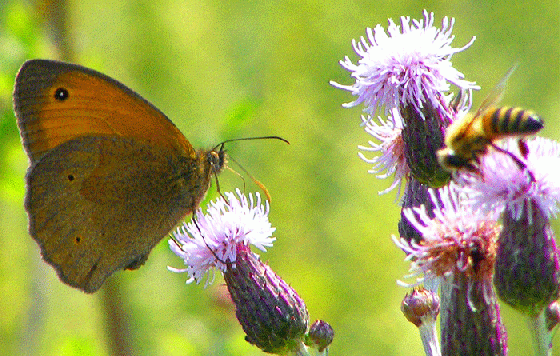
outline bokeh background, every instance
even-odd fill
[[[560,104],[559,70],[560,8],[558,0],[520,1],[328,1],[290,0],[258,1],[178,0],[24,1],[2,0],[0,8],[0,355],[111,355],[115,341],[134,355],[263,355],[261,351],[245,342],[220,276],[211,286],[185,285],[186,275],[170,273],[166,266],[182,267],[182,262],[170,252],[164,239],[155,249],[145,265],[137,271],[118,272],[100,292],[90,296],[60,283],[51,267],[42,262],[37,246],[27,233],[27,217],[23,208],[24,180],[27,164],[11,107],[11,93],[17,68],[28,58],[66,59],[101,71],[128,85],[166,113],[196,147],[210,147],[228,138],[278,134],[292,142],[254,141],[228,144],[228,152],[267,187],[272,196],[270,220],[277,229],[275,246],[261,257],[305,299],[312,319],[324,319],[334,327],[336,334],[330,355],[422,355],[423,351],[416,328],[402,317],[399,304],[407,290],[395,284],[408,271],[403,255],[391,242],[400,215],[394,192],[378,196],[391,182],[366,173],[369,166],[357,157],[357,146],[371,139],[360,126],[361,108],[343,109],[340,104],[353,100],[349,93],[330,87],[329,80],[350,84],[348,73],[337,64],[346,54],[356,60],[350,41],[364,35],[366,29],[403,15],[420,19],[424,8],[435,12],[437,24],[445,16],[456,17],[454,47],[461,47],[476,35],[474,46],[453,58],[454,66],[483,88],[475,97],[475,106],[515,62],[521,64],[510,80],[504,103],[533,109],[547,120],[542,135],[559,140]],[[526,321],[505,305],[502,312],[508,330],[511,355],[526,355],[532,352]],[[259,191],[246,175],[244,181],[228,170],[219,177],[223,191],[245,186],[245,192]],[[213,189],[208,198],[217,197]]]

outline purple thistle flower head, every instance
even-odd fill
[[[367,39],[362,37],[359,42],[353,41],[354,50],[360,58],[356,65],[347,57],[339,64],[350,72],[355,79],[354,85],[344,85],[330,81],[333,86],[349,91],[358,98],[354,101],[343,105],[345,107],[353,107],[363,103],[367,113],[372,114],[381,106],[385,106],[386,113],[392,109],[410,105],[420,112],[426,102],[430,102],[432,107],[442,111],[446,111],[445,104],[441,99],[441,94],[450,91],[450,83],[464,90],[479,89],[474,83],[464,80],[464,75],[452,67],[450,59],[454,53],[461,52],[472,44],[475,38],[461,48],[454,48],[450,46],[454,38],[452,34],[454,19],[443,18],[441,29],[434,27],[434,14],[424,10],[424,20],[411,20],[410,17],[401,17],[400,27],[389,19],[388,33],[378,24],[375,29],[367,28]]]
[[[511,210],[505,210],[503,216],[503,229],[499,237],[499,246],[497,250],[494,279],[494,283],[497,293],[503,301],[518,311],[533,316],[540,314],[549,304],[560,296],[560,255],[555,240],[555,236],[550,226],[548,217],[531,199],[527,199],[519,215]]]
[[[385,154],[378,160],[369,160],[375,164],[373,171],[377,173],[387,167],[387,174],[395,172],[400,174],[392,187],[397,186],[401,178],[406,174],[431,187],[438,188],[444,186],[451,179],[451,175],[440,166],[436,158],[436,151],[443,146],[445,129],[451,121],[456,112],[452,102],[451,84],[455,85],[462,93],[469,93],[478,88],[474,83],[463,80],[464,76],[452,66],[450,60],[453,54],[464,50],[472,44],[474,38],[462,48],[451,48],[454,19],[443,18],[441,29],[434,26],[434,15],[424,10],[424,19],[411,21],[410,17],[401,17],[400,26],[389,19],[388,34],[379,24],[375,29],[367,28],[367,39],[362,37],[359,42],[353,41],[354,49],[360,58],[355,65],[347,56],[340,64],[349,71],[356,82],[352,85],[343,85],[331,81],[332,86],[350,91],[358,99],[342,106],[351,107],[361,104],[366,105],[364,111],[372,116],[381,107],[385,107],[385,114],[391,112],[395,121],[395,110],[403,122],[402,128],[395,126],[396,130],[400,129],[399,139],[402,143],[402,162],[400,169],[390,168],[387,163],[395,162],[394,157]],[[386,135],[386,124],[365,128],[373,135]],[[379,150],[373,144],[371,150]]]
[[[560,195],[560,145],[552,140],[537,137],[533,139],[509,139],[496,143],[500,149],[492,149],[481,158],[478,172],[459,174],[455,179],[463,185],[462,190],[474,208],[490,213],[502,213],[503,228],[498,239],[499,243],[496,254],[494,281],[497,293],[503,301],[521,312],[533,315],[540,313],[551,301],[557,298],[560,291],[560,259],[549,219],[557,214]]]
[[[268,220],[269,207],[267,201],[263,206],[259,194],[255,193],[256,199],[250,194],[248,199],[237,189],[237,196],[229,192],[225,193],[227,200],[221,197],[208,205],[207,213],[203,214],[201,210],[196,211],[196,221],[192,221],[177,229],[173,234],[174,238],[169,241],[170,249],[182,259],[187,267],[183,269],[169,268],[172,272],[187,272],[190,277],[187,283],[195,281],[199,283],[204,276],[215,269],[225,272],[230,265],[235,267],[236,261],[237,244],[252,245],[265,252],[267,247],[271,247],[275,239],[271,235],[275,230]],[[210,283],[213,278],[209,278],[206,283]]]
[[[473,281],[481,281],[485,289],[484,294],[490,299],[492,294],[491,289],[492,272],[495,260],[496,243],[501,227],[496,223],[497,215],[493,214],[485,214],[478,210],[473,210],[469,204],[465,204],[460,191],[453,186],[447,186],[439,190],[439,197],[434,189],[430,190],[434,207],[431,213],[433,218],[429,216],[425,206],[403,209],[403,213],[423,238],[421,242],[408,241],[404,238],[397,239],[393,236],[394,243],[407,254],[407,260],[411,260],[410,276],[422,276],[413,284],[400,283],[408,287],[415,286],[426,281],[450,277],[456,274],[463,274]]]
[[[270,236],[275,230],[268,221],[269,203],[262,204],[258,192],[255,200],[251,194],[248,198],[237,190],[237,196],[232,193],[225,193],[227,200],[221,197],[208,205],[206,215],[199,209],[196,214],[196,220],[184,225],[174,233],[174,238],[169,242],[171,250],[184,260],[187,267],[183,269],[168,268],[175,272],[187,272],[190,277],[187,283],[198,282],[211,271],[219,270],[224,273],[224,278],[229,292],[236,307],[236,316],[246,334],[246,340],[266,352],[285,354],[305,349],[305,342],[309,321],[309,315],[304,302],[292,287],[285,282],[249,248],[251,244],[263,251],[276,240]]]
[[[515,218],[520,219],[527,200],[531,200],[548,218],[556,216],[560,199],[560,150],[560,144],[554,141],[539,137],[528,140],[509,139],[501,142],[501,147],[525,162],[526,168],[522,169],[509,155],[495,150],[481,158],[480,174],[468,174],[458,177],[470,199],[470,203],[475,207],[487,211],[495,210],[500,213],[507,209]],[[523,146],[523,154],[520,150],[520,142]]]
[[[438,281],[442,281],[442,292],[447,303],[442,309],[445,314],[442,318],[442,347],[441,354],[482,355],[503,355],[507,350],[507,335],[501,321],[494,291],[492,287],[492,274],[496,258],[497,240],[502,227],[496,223],[497,214],[485,214],[466,203],[463,192],[452,185],[436,190],[430,189],[433,209],[429,216],[425,205],[409,208],[403,208],[403,212],[422,237],[420,242],[394,239],[395,243],[407,254],[407,260],[411,260],[411,276],[421,276],[414,285],[398,282],[402,285],[408,287],[428,282],[430,290]],[[412,319],[417,322],[426,320]]]
[[[381,142],[378,144],[372,141],[368,141],[369,147],[358,145],[359,149],[366,152],[378,152],[382,155],[368,159],[361,151],[358,154],[360,158],[373,166],[368,172],[376,175],[377,178],[382,179],[386,178],[395,173],[394,180],[390,187],[380,192],[379,194],[384,194],[398,187],[397,197],[400,193],[400,189],[403,180],[409,176],[410,170],[406,161],[404,149],[404,142],[402,136],[403,122],[396,108],[385,122],[380,116],[378,125],[370,115],[367,119],[362,116],[362,120],[365,126],[365,131],[372,136]]]

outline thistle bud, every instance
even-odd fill
[[[436,152],[444,146],[445,128],[449,125],[450,121],[449,116],[444,112],[439,111],[433,108],[430,102],[425,102],[423,107],[420,111],[412,105],[406,105],[400,109],[404,123],[404,127],[402,133],[404,143],[406,160],[411,171],[411,175],[420,182],[434,188],[438,188],[447,184],[451,179],[451,174],[440,166],[437,157]]]
[[[235,265],[229,266],[224,275],[227,286],[236,307],[236,315],[246,334],[246,340],[266,352],[280,354],[296,351],[302,347],[309,322],[309,316],[304,302],[293,289],[272,271],[269,266],[259,260],[257,256],[250,251],[249,247],[238,243],[237,250],[237,257]]]
[[[309,346],[315,346],[319,352],[323,352],[332,342],[334,337],[334,331],[332,327],[326,322],[322,320],[318,320],[311,325],[307,336],[307,340],[306,344]]]
[[[412,293],[406,295],[401,304],[401,310],[407,319],[416,326],[419,327],[425,322],[435,322],[440,310],[440,304],[439,297],[434,293],[428,290],[421,288],[415,288]]]
[[[499,238],[499,243],[496,260],[494,283],[498,294],[503,301],[519,311],[533,316],[538,314],[553,301],[558,298],[560,282],[560,268],[557,249],[554,235],[549,225],[549,221],[546,215],[537,205],[528,200],[518,220],[509,209],[504,212],[503,229]]]

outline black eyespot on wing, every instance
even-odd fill
[[[57,101],[63,101],[69,98],[69,93],[67,89],[63,88],[57,88],[54,96]]]

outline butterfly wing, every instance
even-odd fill
[[[164,114],[136,93],[119,82],[101,73],[78,65],[48,60],[29,60],[22,66],[16,78],[14,93],[14,107],[23,142],[31,162],[35,162],[45,153],[64,142],[83,135],[103,134],[131,137],[159,147],[165,147],[176,154],[194,157],[194,150],[184,136]]]
[[[202,161],[187,140],[166,116],[130,89],[105,75],[77,65],[45,60],[34,60],[24,63],[17,76],[14,92],[14,106],[23,143],[31,162],[27,177],[27,191],[25,205],[29,216],[30,234],[40,245],[44,259],[53,266],[63,282],[88,292],[97,291],[108,276],[119,269],[140,267],[155,244],[163,238],[182,218],[195,208],[209,184],[209,176],[201,174]]]
[[[190,211],[189,195],[179,171],[185,162],[170,160],[168,156],[135,139],[126,139],[111,137],[91,137],[87,136],[65,142],[44,155],[39,162],[31,167],[27,176],[27,192],[25,205],[29,215],[31,236],[38,242],[45,260],[55,268],[59,276],[65,283],[90,293],[96,291],[111,274],[120,269],[140,267],[153,247]],[[141,158],[142,165],[134,165]]]

